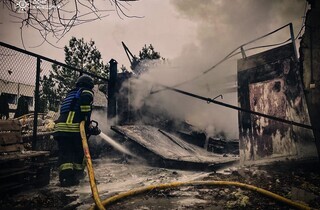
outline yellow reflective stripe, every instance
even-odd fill
[[[79,127],[75,127],[61,126],[57,126],[57,129],[79,129]]]
[[[90,112],[92,110],[81,110],[81,112]]]
[[[60,122],[56,124],[56,126],[63,127],[72,127],[70,128],[75,127],[80,127],[80,124],[79,123],[75,123],[69,124],[62,122]]]
[[[73,131],[78,130],[80,129],[78,128],[72,128],[62,127],[58,127],[57,130],[75,130]]]
[[[78,123],[74,123],[70,124],[59,122],[61,123],[57,123],[55,129],[56,131],[69,132],[79,132],[80,130],[80,124]]]
[[[81,107],[80,105],[81,112],[87,112],[91,111],[91,106],[89,105],[82,105]]]
[[[75,114],[75,113],[76,112],[72,111],[71,122],[72,124]]]
[[[84,165],[82,164],[73,163],[74,170],[84,170]]]
[[[76,123],[68,124],[64,122],[59,122],[55,124],[57,125],[61,125],[71,127],[77,127],[75,126],[80,127],[80,123]]]
[[[70,132],[78,132],[81,130],[77,129],[73,129],[61,128],[62,129],[57,129],[57,131]]]
[[[90,93],[93,97],[93,92],[92,92],[88,90],[83,90],[82,93]]]
[[[81,130],[79,129],[57,129],[57,131],[68,132],[78,132]]]
[[[68,170],[69,169],[73,170],[74,167],[72,163],[63,163],[65,164],[61,164],[59,168],[59,171]]]
[[[68,115],[67,121],[66,122],[67,124],[71,124],[73,121],[75,113],[74,111],[70,111]]]

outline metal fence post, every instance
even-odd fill
[[[40,97],[40,93],[39,95],[40,89],[40,73],[41,61],[40,57],[37,57],[36,75],[35,93],[35,101],[34,114],[33,131],[32,149],[33,150],[37,149],[36,148],[37,139],[37,135],[38,117],[39,103]]]
[[[293,28],[293,24],[291,22],[289,25],[290,31],[290,35],[294,50],[295,57],[295,61],[298,62],[298,58],[296,46],[294,32]]]
[[[110,78],[108,84],[108,99],[107,116],[108,120],[110,120],[115,117],[116,117],[117,108],[115,107],[117,106],[116,101],[117,101],[116,96],[117,75],[117,61],[113,59],[112,59],[109,61],[110,65]],[[118,123],[113,123],[116,124]]]

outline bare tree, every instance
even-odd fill
[[[22,30],[26,27],[31,27],[38,31],[43,38],[43,41],[40,45],[46,42],[50,43],[47,38],[50,35],[57,39],[57,43],[62,38],[74,27],[83,24],[92,22],[106,17],[110,15],[110,13],[114,12],[122,19],[123,17],[130,18],[142,18],[137,16],[131,16],[127,15],[128,7],[132,5],[128,2],[139,0],[102,0],[98,1],[90,0],[0,0],[4,8],[9,10],[11,16],[15,18],[15,22],[21,23],[20,29],[22,35]],[[23,37],[21,34],[22,41],[23,43]]]

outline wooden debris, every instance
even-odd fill
[[[50,172],[52,163],[49,163],[49,151],[27,151],[23,144],[21,133],[21,123],[17,120],[0,120],[0,190],[0,194],[11,192],[24,188],[24,189],[28,186],[43,186],[48,184],[50,179]]]

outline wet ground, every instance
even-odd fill
[[[300,162],[292,161],[286,163],[280,162],[272,165],[256,166],[241,168],[235,166],[216,172],[208,172],[173,170],[150,167],[141,161],[133,160],[127,160],[118,155],[111,157],[104,157],[98,160],[94,160],[94,165],[96,177],[101,198],[103,200],[115,194],[139,187],[164,183],[179,181],[206,180],[213,180],[236,181],[257,186],[309,206],[315,209],[320,209],[320,170],[319,163],[314,160]],[[293,209],[293,208],[266,197],[255,192],[234,187],[192,186],[185,186],[172,189],[153,190],[149,192],[122,200],[107,207],[107,209],[120,210],[126,209],[131,210],[166,209]],[[87,176],[77,187],[61,188],[58,183],[57,171],[53,170],[51,174],[51,180],[49,185],[45,187],[36,189],[27,189],[23,192],[2,197],[0,203],[0,209],[87,209],[92,205],[93,201]]]

